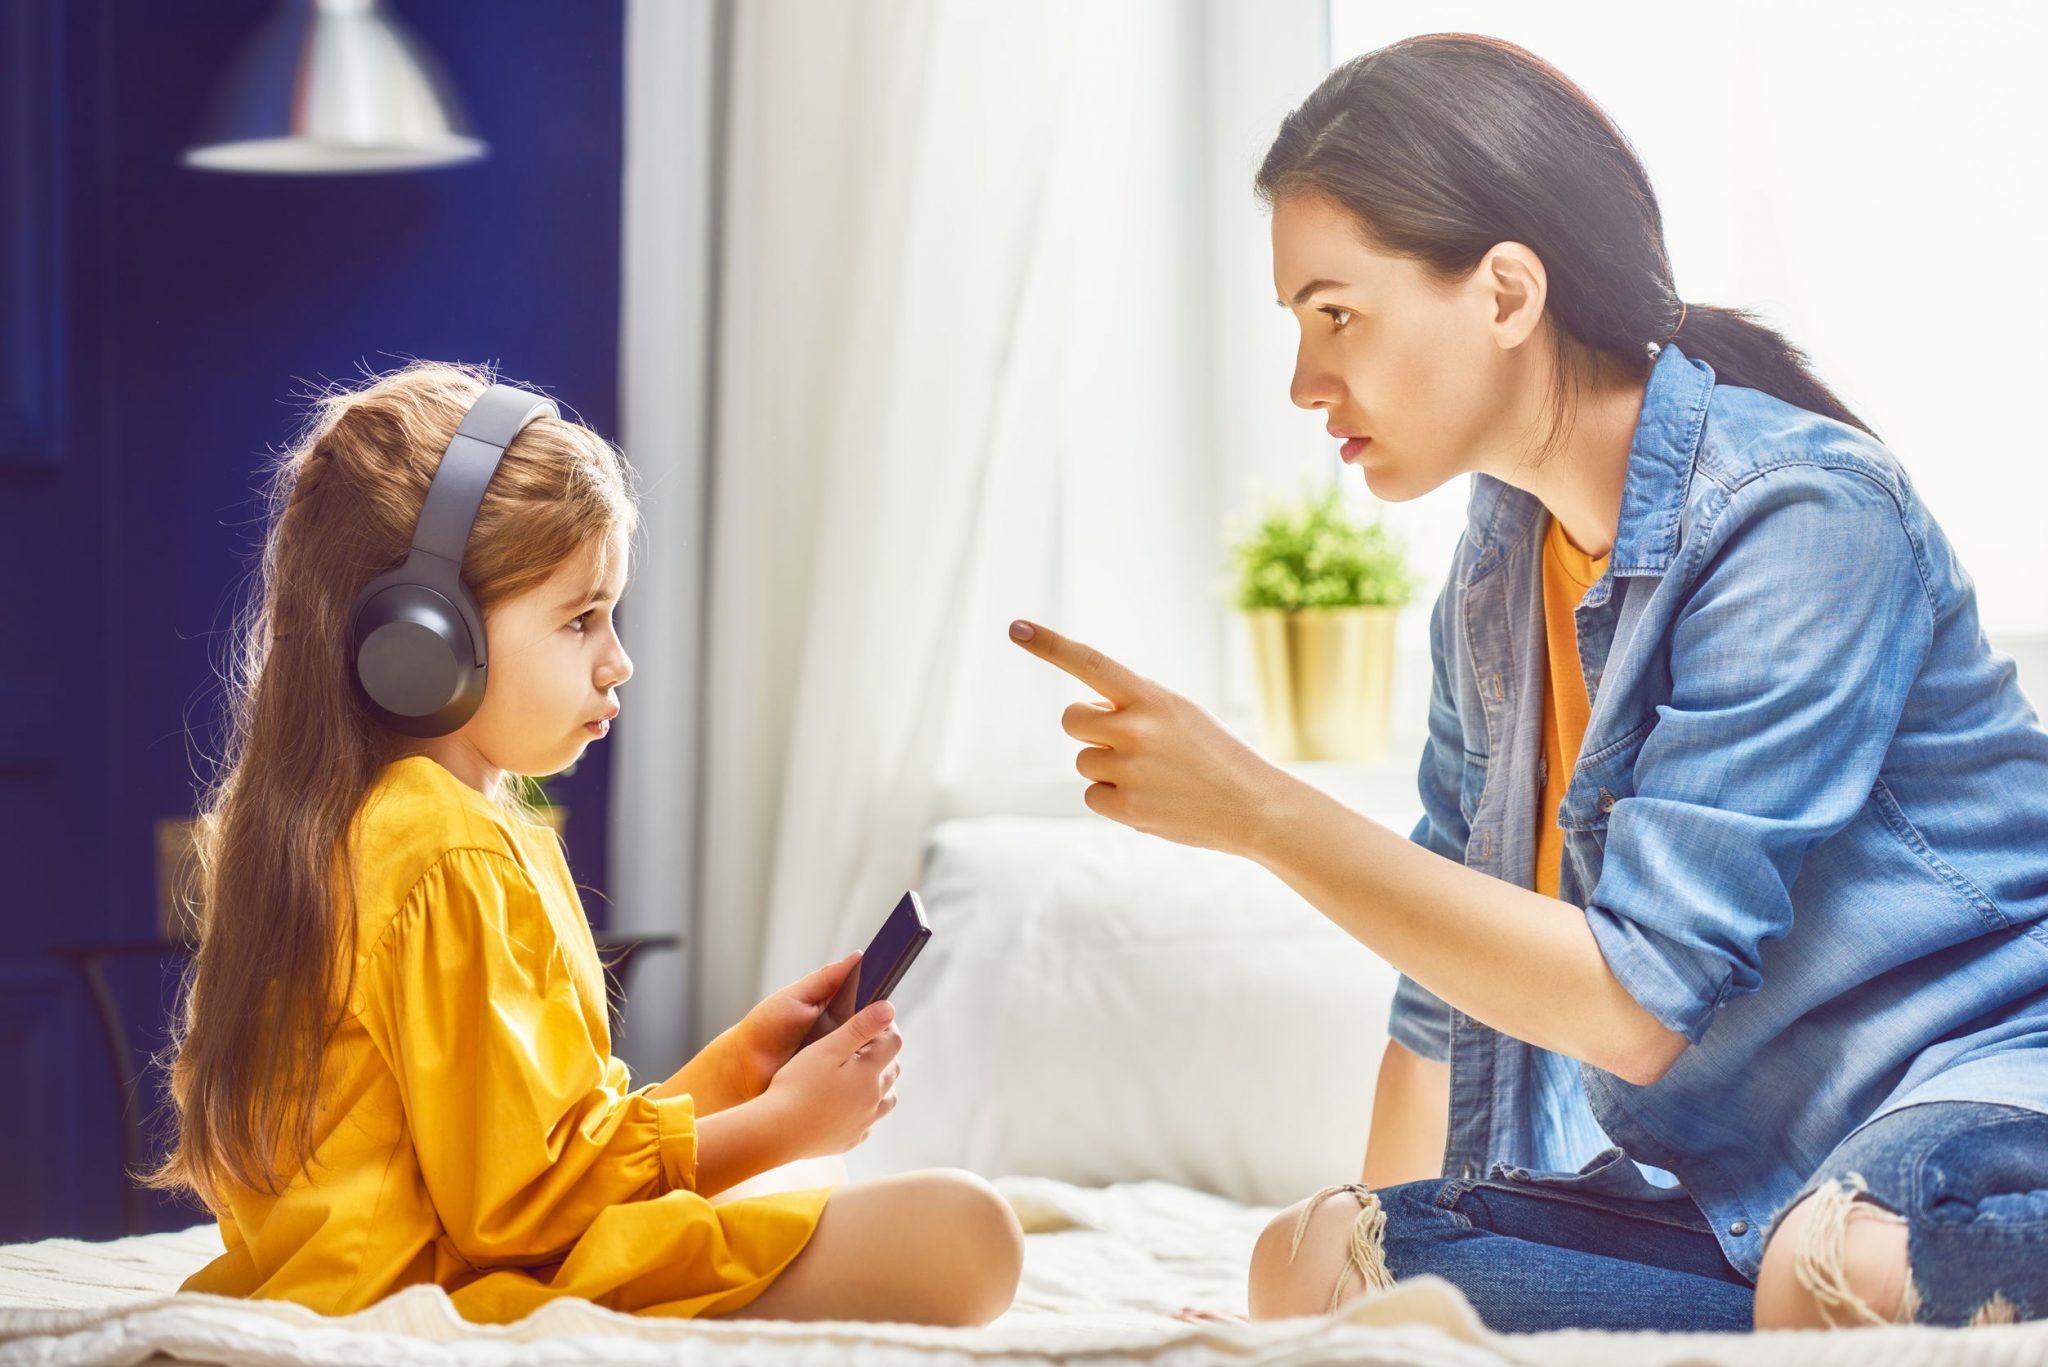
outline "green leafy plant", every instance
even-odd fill
[[[1340,487],[1329,485],[1320,493],[1308,492],[1291,504],[1270,506],[1254,530],[1231,548],[1237,576],[1236,601],[1240,611],[1275,609],[1287,612],[1361,606],[1401,607],[1410,601],[1420,581],[1408,564],[1404,543],[1378,520],[1361,524],[1347,516]]]

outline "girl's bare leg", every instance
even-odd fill
[[[947,1326],[975,1326],[992,1321],[1012,1304],[1022,1269],[1025,1236],[1010,1206],[980,1176],[956,1170],[930,1170],[852,1183],[833,1191],[808,1246],[765,1292],[734,1315],[740,1318],[911,1322]]]

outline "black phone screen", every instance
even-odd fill
[[[905,893],[864,952],[859,967],[860,982],[854,1008],[856,1013],[892,991],[932,933],[916,892]]]
[[[910,891],[898,902],[863,953],[857,972],[849,975],[806,1038],[806,1042],[820,1038],[839,1027],[875,1000],[885,998],[893,991],[932,933],[916,891]]]

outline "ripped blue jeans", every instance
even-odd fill
[[[1498,1164],[1486,1179],[1427,1180],[1377,1192],[1385,1220],[1384,1267],[1393,1280],[1433,1273],[1460,1287],[1488,1326],[1503,1332],[1570,1328],[1741,1331],[1753,1326],[1753,1285],[1725,1259],[1703,1212],[1689,1199],[1633,1200],[1592,1189],[1526,1183]],[[1907,1219],[1910,1283],[1904,1317],[1928,1326],[2024,1321],[2048,1315],[2048,1115],[2014,1107],[1970,1102],[1931,1102],[1897,1110],[1857,1130],[1823,1161],[1793,1202],[1815,1195],[1814,1218],[1845,1218],[1849,1200],[1867,1200]],[[1844,1325],[1872,1321],[1852,1312],[1831,1316]]]

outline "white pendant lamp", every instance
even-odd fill
[[[254,35],[227,74],[199,140],[181,159],[186,167],[219,172],[314,175],[401,171],[453,165],[482,158],[488,146],[469,134],[466,115],[449,81],[419,39],[377,0],[284,0],[278,12]]]

